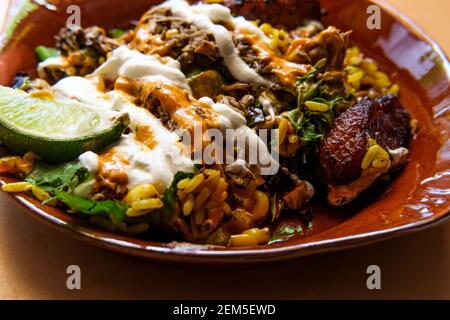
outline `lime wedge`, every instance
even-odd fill
[[[8,147],[19,154],[32,151],[41,157],[46,162],[55,163],[73,160],[81,154],[87,151],[99,152],[115,141],[119,139],[129,122],[128,115],[101,109],[68,99],[55,99],[49,92],[41,92],[29,94],[23,91],[0,86],[0,140]]]

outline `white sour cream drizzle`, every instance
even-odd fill
[[[262,77],[245,63],[239,55],[232,38],[231,34],[224,26],[216,23],[229,23],[238,30],[244,29],[251,32],[259,35],[264,42],[271,43],[261,30],[248,21],[241,17],[235,18],[231,15],[230,9],[224,6],[217,4],[200,4],[190,6],[185,0],[169,0],[159,6],[162,8],[166,8],[170,9],[173,15],[189,21],[199,28],[209,31],[214,37],[217,46],[226,66],[234,78],[242,82],[267,86],[271,86],[271,82]]]
[[[247,122],[244,116],[226,104],[216,103],[208,97],[202,97],[199,101],[209,105],[219,116],[219,121],[222,129],[233,129],[233,143],[240,140],[241,144],[238,147],[236,157],[238,158],[229,161],[243,161],[260,164],[263,168],[271,168],[263,173],[267,174],[273,174],[277,172],[279,168],[279,164],[274,160],[266,145],[255,132],[247,126]]]
[[[61,56],[57,56],[59,57],[52,57],[45,60],[39,63],[37,69],[39,77],[44,79],[46,78],[45,69],[46,68],[50,68],[54,67],[59,68],[64,68],[68,66],[68,62],[67,59]]]
[[[154,184],[160,192],[164,191],[171,182],[174,176],[178,171],[191,172],[194,164],[192,160],[184,156],[180,148],[178,135],[165,128],[162,123],[147,110],[139,107],[129,102],[126,96],[119,91],[113,91],[106,93],[99,92],[93,82],[87,79],[79,77],[69,77],[61,80],[54,87],[55,94],[76,99],[84,103],[95,105],[100,108],[128,113],[130,117],[130,125],[132,129],[139,125],[144,125],[149,127],[156,142],[155,147],[151,149],[135,139],[134,133],[123,135],[119,141],[113,146],[115,151],[128,161],[129,167],[125,169],[128,176],[128,185],[129,189],[141,184],[148,183]],[[79,161],[93,174],[97,172],[99,163],[98,155],[92,152],[86,152],[79,157]]]
[[[126,159],[129,165],[125,170],[128,176],[128,185],[129,189],[141,184],[148,183],[154,184],[161,192],[169,186],[174,176],[178,171],[189,172],[193,171],[194,162],[183,154],[178,135],[170,131],[150,112],[131,103],[125,93],[115,90],[105,93],[98,90],[94,78],[68,77],[63,79],[53,86],[55,96],[73,99],[96,107],[107,112],[115,111],[128,113],[130,117],[130,126],[132,130],[141,125],[149,127],[156,142],[155,147],[151,149],[138,141],[133,133],[125,135],[112,147]],[[113,51],[111,57],[92,74],[113,80],[121,77],[146,82],[164,82],[188,89],[187,80],[180,70],[177,62],[169,59],[162,62],[158,59],[141,53],[122,46]],[[258,161],[265,166],[271,164],[277,171],[278,165],[272,158],[266,146],[254,131],[247,126],[245,117],[226,104],[216,103],[210,98],[204,97],[199,100],[210,106],[219,116],[219,124],[222,129],[234,129],[234,139],[245,137],[247,139],[246,150],[239,150],[238,159],[246,159],[249,149],[258,150]],[[79,160],[94,175],[99,169],[99,156],[91,151],[80,155]]]
[[[137,51],[131,50],[124,46],[121,46],[113,51],[112,56],[94,72],[94,75],[101,76],[107,79],[116,79],[120,77],[126,78],[132,80],[146,82],[162,82],[171,84],[188,91],[190,94],[190,88],[186,78],[180,69],[180,63],[173,59],[166,57],[164,63],[155,57],[149,55],[145,55]]]
[[[218,114],[220,115],[219,119],[219,123],[222,128],[227,129],[235,129],[241,126],[246,125],[247,122],[244,116],[232,108],[225,104],[219,103],[215,103],[211,98],[207,97],[199,98],[199,101],[208,105]]]

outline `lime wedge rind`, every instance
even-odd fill
[[[119,139],[129,122],[128,114],[108,112],[74,101],[59,101],[52,99],[45,99],[34,97],[22,91],[4,87],[0,87],[0,140],[9,148],[15,152],[21,154],[31,151],[37,154],[46,162],[55,163],[73,160],[86,151],[100,152]]]

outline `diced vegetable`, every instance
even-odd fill
[[[224,82],[221,76],[217,71],[213,70],[207,70],[189,79],[189,84],[192,90],[192,92],[195,98],[208,97],[212,98],[216,97],[219,93],[222,86]]]

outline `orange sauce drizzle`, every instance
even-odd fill
[[[144,89],[146,93],[159,101],[160,103],[168,113],[171,119],[177,123],[180,128],[184,128],[190,130],[197,126],[201,126],[203,129],[214,128],[218,128],[218,115],[206,104],[189,97],[188,92],[173,85],[161,83],[149,83],[144,85]]]
[[[160,35],[155,35],[150,33],[148,23],[148,16],[153,12],[150,10],[142,17],[134,31],[132,38],[133,39],[130,44],[131,48],[136,49],[141,52],[149,54],[157,54],[163,56],[168,55],[170,48],[167,41],[161,39]]]
[[[136,128],[135,135],[135,139],[140,142],[148,148],[150,149],[154,149],[158,144],[158,143],[155,139],[154,135],[151,128],[149,126],[143,125],[138,125]]]
[[[251,43],[252,49],[256,51],[258,55],[263,61],[268,62],[272,69],[272,71],[283,85],[290,89],[295,89],[296,84],[298,77],[303,75],[307,73],[309,69],[308,65],[299,64],[288,61],[285,57],[281,57],[277,56],[275,52],[255,34],[244,33],[245,39]]]
[[[98,156],[98,170],[96,174],[96,182],[94,186],[94,193],[101,192],[102,189],[106,188],[116,190],[117,193],[123,193],[127,188],[128,180],[128,176],[126,171],[129,166],[128,160],[121,154],[117,152],[114,148],[109,150]]]

